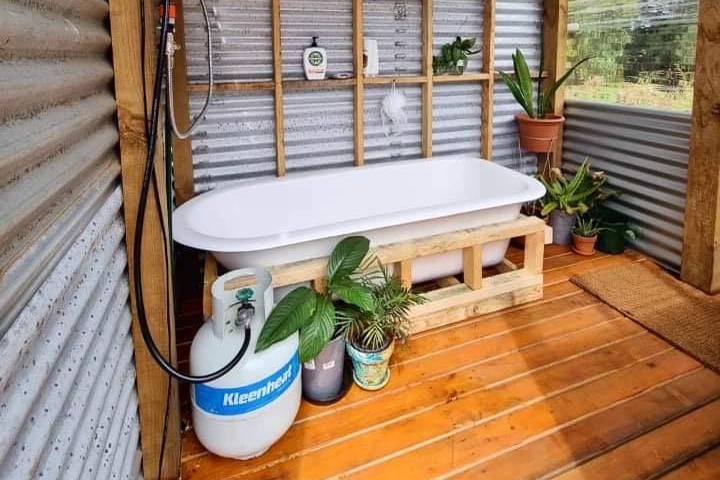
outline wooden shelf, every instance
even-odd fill
[[[232,92],[255,91],[271,91],[274,89],[275,85],[273,81],[249,81],[247,82],[215,82],[213,86],[214,91],[221,92]],[[207,92],[208,87],[206,83],[202,83],[200,84],[187,84],[188,91],[192,93]]]
[[[427,82],[427,77],[422,75],[418,76],[404,75],[400,75],[398,76],[386,76],[366,77],[365,76],[363,80],[365,84],[390,84],[394,82],[398,84],[421,84]]]
[[[433,76],[433,82],[438,83],[457,83],[477,81],[484,81],[489,79],[490,75],[487,73],[467,73],[460,75],[450,75],[446,74]]]
[[[297,90],[320,89],[329,89],[355,85],[357,79],[353,78],[348,79],[333,79],[317,80],[311,81],[298,79],[294,80],[283,80],[283,87],[288,90]]]

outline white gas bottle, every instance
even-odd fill
[[[245,338],[245,329],[238,317],[248,318],[251,326],[251,339],[245,356],[229,373],[212,382],[192,385],[191,396],[194,430],[199,441],[211,452],[221,456],[239,459],[248,459],[262,454],[286,432],[296,416],[301,400],[301,383],[297,333],[259,353],[255,353],[257,339],[273,305],[273,290],[269,273],[260,269],[243,269],[233,271],[218,278],[212,286],[213,312],[212,321],[204,324],[193,339],[190,356],[190,370],[193,375],[207,374],[227,364],[240,350]],[[256,281],[250,287],[226,290],[226,282],[254,276]]]

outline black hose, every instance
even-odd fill
[[[136,223],[134,235],[134,256],[133,260],[134,288],[139,326],[145,343],[152,357],[164,371],[174,378],[191,383],[206,383],[218,379],[234,368],[241,360],[247,351],[250,342],[251,332],[249,324],[245,327],[243,343],[239,352],[228,364],[214,372],[203,375],[191,375],[181,372],[173,367],[168,360],[164,358],[154,341],[148,325],[144,302],[141,271],[142,263],[142,237],[149,190],[154,172],[154,157],[157,141],[157,135],[164,74],[166,65],[164,49],[167,41],[169,20],[169,12],[170,0],[164,0],[160,33],[159,52],[156,63],[156,68],[154,81],[147,154],[143,179],[138,206]]]

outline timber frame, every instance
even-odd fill
[[[481,156],[491,161],[493,148],[493,95],[495,79],[495,44],[496,0],[476,0],[484,5],[482,72],[459,75],[433,75],[432,64],[433,46],[433,0],[422,0],[422,75],[410,75],[365,77],[361,74],[351,79],[329,79],[318,81],[296,80],[282,80],[281,0],[267,0],[271,3],[272,49],[273,79],[269,81],[241,82],[220,82],[215,84],[216,91],[231,92],[272,91],[274,95],[276,166],[276,175],[282,178],[286,173],[284,129],[283,92],[289,90],[328,89],[353,86],[354,162],[356,166],[364,165],[364,94],[366,85],[391,84],[419,84],[422,90],[421,127],[422,157],[432,157],[433,84],[479,82],[482,88],[481,117]],[[544,21],[551,25],[544,29],[545,61],[551,68],[547,78],[553,82],[565,67],[564,50],[567,15],[567,0],[545,0]],[[189,140],[173,140],[176,196],[179,205],[194,195],[192,154]],[[187,118],[189,92],[206,92],[207,85],[188,84],[185,67],[185,43],[182,28],[177,28],[176,41],[183,47],[176,55],[175,84],[182,87],[175,89],[174,96],[179,115]],[[362,72],[363,52],[363,0],[352,0],[353,67],[355,72]],[[562,112],[562,96],[558,95],[555,105],[555,113]],[[182,8],[178,8],[178,23],[182,23]],[[553,161],[558,162],[561,141]]]
[[[543,295],[543,262],[546,239],[546,224],[536,217],[521,217],[511,221],[384,245],[371,249],[370,254],[376,257],[384,264],[393,266],[395,274],[400,277],[405,287],[412,288],[412,260],[431,255],[460,250],[463,255],[463,282],[446,282],[425,294],[429,301],[425,304],[413,307],[410,315],[411,331],[415,333],[446,325],[487,313],[541,299]],[[269,268],[273,286],[277,288],[310,281],[315,289],[322,292],[326,284],[325,277],[327,258],[318,258]],[[482,263],[482,245],[491,242],[524,236],[524,262],[521,268],[506,260],[498,267],[500,274],[483,278]],[[212,256],[208,255],[205,269],[204,316],[210,318],[210,287],[218,275],[217,266]]]
[[[688,170],[687,198],[684,223],[684,235],[681,276],[683,280],[709,293],[720,293],[720,153],[720,76],[720,3],[715,0],[699,0],[698,30],[691,140]]]

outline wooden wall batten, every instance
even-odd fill
[[[543,70],[542,74],[546,74],[543,84],[546,87],[553,84],[565,74],[567,61],[566,51],[568,14],[568,0],[545,0],[543,18]],[[560,167],[562,159],[563,130],[561,125],[559,138],[551,154],[538,154],[538,172],[545,174],[552,167]],[[552,105],[552,113],[562,116],[564,107],[564,86],[556,91]]]
[[[496,4],[495,0],[487,0],[484,6],[483,45],[483,71],[488,72],[488,79],[482,85],[481,126],[481,156],[488,160],[492,160],[493,140],[493,114],[494,96],[495,64],[495,36],[496,14]]]
[[[694,97],[685,217],[683,250],[681,274],[683,280],[709,293],[720,293],[720,153],[720,76],[720,4],[715,0],[699,0],[698,29],[696,55]]]
[[[363,68],[364,46],[364,33],[363,29],[364,21],[364,9],[363,0],[353,0],[353,66],[356,73],[356,80],[354,86],[354,95],[353,99],[354,105],[354,162],[356,166],[362,166],[364,163],[364,82],[359,80],[362,76]]]
[[[157,15],[153,2],[146,2],[145,17],[148,21],[145,35],[147,71],[141,72],[140,12],[139,2],[110,0],[109,5],[116,99],[118,115],[125,223],[133,323],[132,327],[138,390],[144,477],[150,479],[156,478],[158,468],[169,378],[151,358],[142,339],[137,320],[137,310],[133,287],[134,233],[147,146],[145,135],[145,117],[143,97],[143,82],[149,95],[152,95],[152,80],[156,55],[155,22]],[[150,329],[159,348],[166,357],[175,362],[174,314],[169,296],[167,262],[163,241],[163,225],[167,226],[167,206],[163,201],[160,212],[153,201],[154,195],[150,192],[143,237],[142,267],[145,305]],[[179,473],[180,451],[180,424],[177,385],[173,384],[162,478],[177,478]],[[159,197],[165,199],[164,136],[160,127],[155,158],[155,169],[158,175]]]
[[[275,120],[276,154],[276,172],[278,177],[283,177],[286,173],[285,152],[284,129],[283,85],[282,78],[282,53],[280,0],[272,0],[272,40],[273,62],[274,96]]]
[[[187,80],[187,61],[185,37],[185,29],[183,0],[176,0],[176,17],[175,40],[181,48],[175,52],[175,68],[173,72],[173,95],[177,124],[181,130],[186,130],[190,123],[189,86]],[[172,140],[172,153],[174,169],[174,181],[177,203],[181,204],[193,197],[194,189],[192,153],[191,139],[182,140],[173,135]]]
[[[432,157],[432,116],[433,108],[432,104],[433,98],[433,70],[432,66],[433,46],[433,0],[424,0],[422,3],[422,74],[426,81],[422,85],[422,153],[423,157]]]

